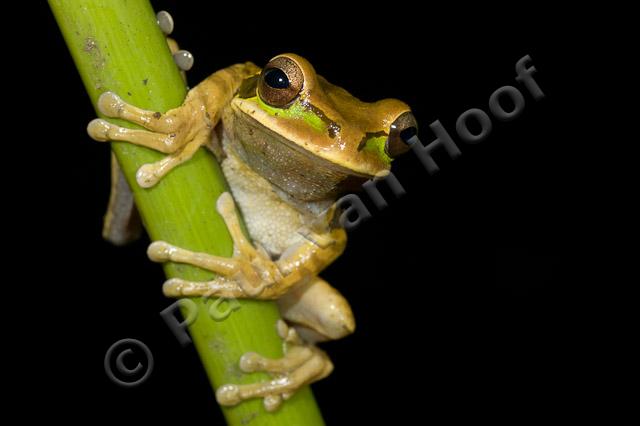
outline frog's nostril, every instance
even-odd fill
[[[418,134],[418,129],[417,123],[414,116],[411,112],[407,111],[400,115],[393,123],[390,128],[389,135],[386,146],[386,152],[392,159],[406,152],[410,149],[409,140]]]

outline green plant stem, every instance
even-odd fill
[[[180,105],[186,93],[186,88],[173,61],[163,35],[157,26],[152,8],[147,0],[48,0],[94,106],[100,94],[108,90],[115,92],[134,105],[151,110],[164,111]],[[135,174],[140,165],[159,160],[163,155],[128,143],[111,143],[112,147],[132,189],[146,229],[152,240],[163,240],[188,249],[226,256],[232,254],[232,243],[227,230],[215,207],[218,196],[226,190],[226,183],[214,158],[202,149],[190,161],[173,171],[152,189],[143,189],[135,182]],[[198,309],[197,319],[189,326],[189,331],[211,383],[214,388],[226,383],[247,383],[267,379],[265,374],[243,374],[238,367],[238,361],[243,352],[254,351],[272,357],[282,356],[282,344],[274,326],[280,315],[274,303],[246,300],[239,301],[240,308],[234,311],[223,321],[216,321],[206,312],[212,301],[193,299]],[[259,398],[233,407],[222,407],[229,425],[320,425],[324,422],[311,392],[307,386],[274,413],[266,413]],[[208,280],[214,278],[211,273],[189,266],[169,263],[165,265],[166,276],[194,280]],[[135,127],[122,121],[112,120],[123,126]],[[189,407],[175,407],[176,410],[189,410]]]

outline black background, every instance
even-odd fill
[[[591,256],[586,246],[600,237],[600,229],[616,215],[593,214],[616,195],[597,192],[605,183],[592,177],[597,166],[583,159],[594,134],[577,136],[595,119],[581,110],[582,68],[601,59],[572,25],[579,17],[547,11],[501,10],[501,14],[464,8],[448,12],[400,4],[361,7],[350,13],[337,6],[312,6],[272,3],[223,11],[214,2],[199,5],[157,0],[156,9],[168,9],[177,21],[174,36],[197,60],[188,78],[193,85],[220,67],[249,60],[262,65],[277,53],[292,51],[307,57],[321,75],[366,101],[395,96],[411,105],[420,124],[423,144],[434,138],[427,126],[438,118],[455,138],[464,154],[453,162],[444,155],[435,156],[442,172],[430,177],[411,153],[394,163],[394,172],[408,193],[399,200],[386,192],[389,208],[379,212],[365,197],[374,217],[351,234],[347,252],[322,274],[351,302],[359,328],[353,336],[323,345],[337,366],[332,376],[312,386],[328,424],[367,424],[389,418],[391,424],[490,422],[494,424],[571,423],[604,416],[610,425],[631,422],[635,397],[628,387],[637,384],[633,280],[618,279],[611,270],[599,276],[602,256]],[[54,376],[49,380],[35,379],[24,388],[28,397],[47,401],[45,416],[84,417],[85,412],[107,422],[224,422],[193,347],[181,348],[158,314],[171,302],[161,295],[162,270],[146,259],[147,238],[125,248],[114,248],[100,238],[101,223],[108,196],[110,155],[106,146],[89,140],[84,127],[95,115],[49,10],[43,4],[32,27],[46,42],[32,67],[32,86],[52,102],[33,129],[47,131],[27,165],[34,170],[16,184],[21,216],[29,225],[17,253],[33,253],[34,238],[44,245],[36,255],[24,255],[18,272],[38,279],[32,292],[36,324],[28,328],[38,347],[36,365]],[[495,122],[491,136],[479,145],[464,145],[455,134],[455,119],[472,106],[487,110],[488,95],[505,84],[521,88],[527,101],[523,115],[510,123]],[[109,381],[103,370],[103,354],[112,343],[126,337],[141,339],[154,351],[155,369],[149,381],[135,389],[121,389]],[[515,62],[528,53],[538,71],[534,76],[546,96],[537,103],[515,80]]]

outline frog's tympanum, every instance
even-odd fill
[[[163,241],[153,241],[148,250],[149,257],[156,262],[179,262],[198,266],[217,273],[217,278],[207,282],[192,282],[171,278],[162,287],[168,297],[207,296],[233,298],[275,299],[284,320],[274,325],[285,342],[286,353],[282,359],[268,359],[256,353],[247,353],[238,361],[244,372],[262,371],[272,374],[272,380],[253,384],[227,384],[216,389],[219,404],[233,405],[250,398],[262,397],[267,410],[274,410],[300,387],[325,377],[332,371],[333,365],[325,353],[315,346],[316,342],[340,338],[354,332],[355,324],[349,304],[339,292],[317,275],[343,252],[346,241],[345,231],[338,225],[332,205],[340,195],[356,189],[365,181],[388,173],[392,159],[410,149],[406,141],[416,133],[416,123],[408,105],[397,100],[387,99],[371,103],[362,102],[318,75],[307,60],[294,54],[284,54],[273,58],[262,70],[251,63],[233,65],[215,73],[189,91],[183,105],[164,114],[143,110],[128,104],[113,92],[105,92],[99,99],[98,108],[105,116],[123,119],[142,126],[148,130],[125,129],[101,119],[92,120],[87,129],[91,137],[99,141],[123,141],[151,148],[167,154],[161,161],[141,167],[137,174],[137,184],[146,188],[153,186],[175,167],[186,161],[202,146],[209,147],[219,161],[232,193],[223,193],[217,201],[217,209],[225,221],[234,242],[234,252],[231,259],[192,252]],[[106,217],[105,235],[113,241],[122,242],[127,238],[122,221],[129,217],[124,208],[128,196],[112,194],[111,210]],[[252,241],[244,237],[235,208],[242,214]],[[116,178],[113,189],[122,194],[122,181]]]

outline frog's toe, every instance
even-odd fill
[[[140,187],[145,188],[149,188],[154,186],[159,180],[162,176],[158,172],[159,168],[157,163],[150,163],[142,166],[137,170],[136,175],[136,180]]]
[[[283,401],[284,397],[281,395],[269,395],[264,398],[263,403],[266,410],[266,411],[270,412],[274,412],[275,411],[279,408]]]
[[[219,388],[216,392],[216,398],[219,404],[227,406],[231,405],[235,405],[242,401],[240,390],[240,385],[229,384],[225,384]]]
[[[113,92],[108,91],[101,94],[97,102],[97,107],[99,111],[103,114],[108,117],[119,117],[123,108],[125,104],[123,100],[119,96]]]
[[[155,241],[150,244],[147,250],[147,254],[150,260],[157,262],[163,262],[168,260],[171,258],[171,254],[175,251],[175,247],[168,243],[163,241]]]
[[[262,364],[261,363],[262,357],[254,352],[248,352],[243,355],[240,360],[239,364],[240,368],[243,372],[248,373],[254,372],[260,370]]]
[[[159,11],[156,15],[157,23],[161,30],[165,35],[169,35],[173,32],[174,26],[174,20],[169,12],[162,10],[164,11]]]
[[[90,121],[87,127],[87,132],[92,139],[102,142],[109,141],[109,133],[113,125],[105,120],[101,119],[95,119]]]
[[[183,71],[189,71],[193,67],[194,61],[194,57],[189,51],[185,50],[179,50],[173,53],[173,58],[178,67]]]
[[[178,43],[174,40],[168,37],[166,39],[175,62],[181,71],[187,71],[192,68],[194,61],[193,55],[188,51],[179,49]],[[157,23],[163,33],[168,36],[174,31],[174,21],[171,15],[166,11],[161,11],[156,14]]]

